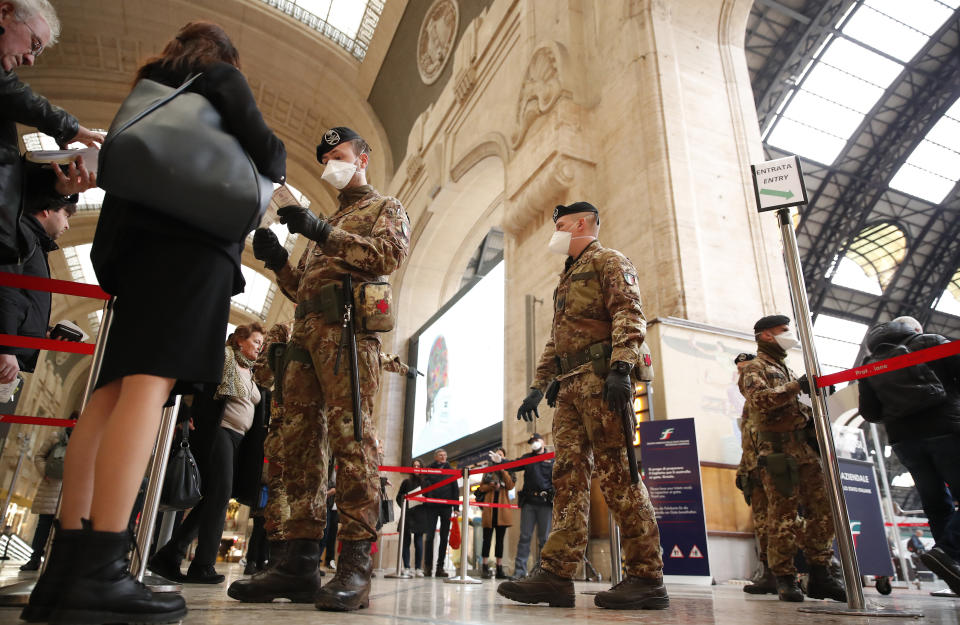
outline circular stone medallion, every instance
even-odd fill
[[[433,84],[439,77],[450,57],[457,34],[459,22],[459,9],[456,0],[435,0],[427,12],[421,25],[417,45],[417,64],[419,73],[423,82],[428,85]]]

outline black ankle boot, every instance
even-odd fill
[[[64,587],[73,573],[74,561],[78,557],[77,552],[82,545],[82,536],[85,530],[63,530],[58,521],[54,521],[55,532],[49,558],[45,571],[38,579],[30,596],[28,605],[22,611],[20,618],[28,622],[34,623],[47,621]]]
[[[801,602],[805,599],[803,593],[799,586],[796,575],[791,574],[789,575],[780,575],[776,576],[776,583],[779,600],[789,602]]]
[[[548,603],[550,607],[575,607],[575,591],[572,579],[561,577],[543,568],[539,563],[528,575],[517,581],[506,581],[499,584],[497,590],[498,594],[518,602],[530,604]]]
[[[184,554],[178,552],[171,542],[158,550],[148,562],[148,567],[153,573],[173,582],[182,583],[185,579],[180,568]]]
[[[167,593],[154,593],[130,575],[128,557],[133,541],[130,532],[103,532],[83,529],[80,546],[74,553],[72,578],[60,591],[60,598],[50,618],[50,623],[57,625],[97,625],[103,623],[171,623],[183,619],[187,613],[186,603],[179,595]]]
[[[817,599],[832,599],[839,602],[847,602],[847,597],[843,583],[836,577],[832,573],[826,565],[810,565],[810,574],[807,585],[807,595],[812,598]]]
[[[758,579],[743,587],[744,592],[750,594],[777,594],[777,581],[766,562],[762,560],[762,574]]]
[[[316,597],[315,606],[318,610],[335,611],[351,611],[368,607],[370,584],[372,574],[371,541],[343,541],[341,552],[333,579],[319,590]]]
[[[284,552],[282,559],[276,560],[266,570],[256,574],[249,578],[236,581],[229,586],[227,593],[231,598],[244,602],[259,603],[268,603],[279,598],[285,598],[295,603],[311,603],[320,588],[320,580],[319,567],[321,555],[320,541],[304,539],[287,540],[283,547],[275,546],[273,553]]]
[[[483,563],[482,568],[482,573],[481,575],[483,579],[490,579],[494,576],[489,566],[487,563]]]
[[[29,560],[25,563],[19,567],[19,570],[24,572],[35,571],[39,570],[42,560],[40,554],[34,552]]]
[[[186,583],[207,584],[220,584],[225,580],[225,576],[216,572],[213,564],[202,564],[194,560],[190,565],[184,580]]]
[[[501,565],[496,565],[495,576],[496,579],[508,579],[509,577],[505,573]]]

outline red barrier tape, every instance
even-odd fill
[[[456,481],[460,478],[460,474],[454,475],[441,481],[427,487],[414,491],[405,497],[409,499],[413,495],[421,495],[425,493],[430,492],[440,487]]]
[[[421,468],[383,465],[378,468],[382,471],[404,473],[408,473],[440,475],[457,475],[458,477],[462,475],[462,470],[454,469],[430,468]]]
[[[821,388],[840,383],[868,377],[955,355],[960,353],[960,341],[953,341],[948,343],[927,348],[844,371],[816,378],[816,386]]]
[[[0,345],[30,349],[36,349],[90,355],[94,354],[95,344],[91,343],[82,343],[14,335],[0,334]]]
[[[97,285],[23,275],[5,272],[0,272],[0,286],[3,286],[71,295],[104,300],[109,300],[111,296],[105,292]]]
[[[547,460],[555,457],[555,452],[549,452],[527,458],[505,463],[494,464],[480,469],[470,471],[470,475],[510,469]]]
[[[406,499],[414,501],[418,501],[428,503],[445,504],[459,506],[463,504],[461,500],[438,499],[418,496],[407,496]],[[493,503],[470,501],[468,505],[478,507],[501,508],[519,509],[519,506],[512,504],[505,504]]]
[[[0,423],[15,423],[61,427],[73,427],[76,423],[76,419],[66,419],[39,417],[22,416],[5,414],[0,414]]]

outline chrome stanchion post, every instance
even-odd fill
[[[622,581],[622,561],[620,539],[620,529],[613,516],[611,511],[608,510],[609,535],[611,568],[611,581],[614,586]]]
[[[405,572],[402,567],[403,543],[404,542],[406,517],[408,506],[408,501],[404,497],[401,509],[400,519],[398,525],[398,545],[396,563],[396,569],[395,573],[383,575],[385,579],[408,579],[413,577]]]
[[[870,431],[877,457],[878,471],[883,492],[881,499],[886,513],[890,520],[894,537],[894,543],[896,554],[901,566],[901,573],[900,580],[909,584],[909,577],[907,563],[899,537],[899,526],[896,520],[896,514],[892,504],[892,498],[884,459],[876,424],[870,422]]]
[[[815,381],[821,375],[816,351],[812,324],[799,255],[799,250],[788,208],[780,208],[777,213],[783,240],[784,258],[789,280],[795,319],[803,354],[806,374],[810,384],[810,396],[815,428],[834,525],[846,590],[848,607],[844,608],[830,606],[802,607],[798,611],[855,616],[922,616],[922,614],[865,605],[861,576],[848,516],[833,437],[823,389],[817,387]]]
[[[5,521],[8,508],[12,498],[13,493],[21,471],[24,459],[28,451],[31,440],[29,436],[20,431],[17,436],[20,452],[16,466],[3,504],[2,511],[0,511],[0,526],[5,526]]]
[[[138,549],[139,560],[136,570],[136,576],[139,581],[143,581],[147,566],[147,558],[153,535],[159,504],[161,489],[176,425],[176,420],[181,398],[177,395],[172,406],[164,408],[159,426],[156,446],[148,468],[148,483],[144,503],[136,533],[136,542]],[[159,592],[170,592],[179,590],[180,586],[159,577],[154,577],[146,583],[153,590]]]
[[[444,580],[445,583],[464,584],[482,584],[481,580],[469,577],[467,574],[467,547],[469,500],[470,493],[469,482],[469,469],[465,467],[463,470],[463,478],[461,512],[461,547],[460,570],[458,576],[450,578]],[[442,556],[438,553],[438,558]]]

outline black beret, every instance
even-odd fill
[[[528,444],[532,444],[534,440],[543,440],[543,437],[538,433],[534,433],[528,440]]]
[[[317,145],[316,150],[317,161],[321,161],[323,155],[342,143],[351,141],[363,138],[349,127],[335,127],[328,130],[324,135],[321,143]]]
[[[755,333],[768,329],[784,325],[790,325],[791,319],[784,315],[770,315],[762,318],[755,323],[754,328]]]
[[[555,224],[559,218],[566,215],[590,212],[599,216],[598,210],[591,203],[580,201],[567,206],[557,205],[553,213],[553,220]]]
[[[751,353],[740,353],[735,357],[734,362],[736,364],[743,362],[752,360],[756,358],[756,355]]]

